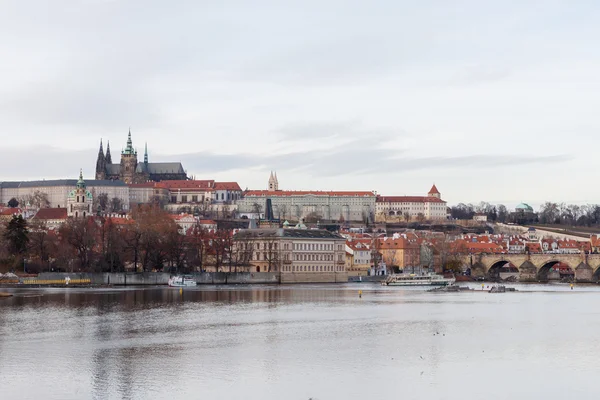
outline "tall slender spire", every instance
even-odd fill
[[[146,165],[148,162],[148,157],[147,142],[145,144],[144,162]]]
[[[96,179],[104,179],[106,163],[106,161],[103,150],[102,140],[101,138],[99,150],[97,158],[96,169]]]
[[[80,173],[78,183],[77,181],[76,187],[80,189],[85,189],[86,187],[86,185],[83,179],[82,169],[80,169]]]
[[[105,158],[106,163],[108,164],[112,164],[112,160],[110,150],[110,143],[111,142],[107,141],[107,148]]]
[[[129,129],[127,143],[125,150],[123,150],[122,154],[125,155],[132,155],[136,154],[136,152],[133,147],[132,143],[131,132],[130,127]]]

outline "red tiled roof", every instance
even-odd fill
[[[241,189],[237,182],[214,182],[214,189],[217,190],[226,190],[237,191],[241,191]]]
[[[396,239],[387,237],[387,239],[379,239],[379,250],[392,249],[400,249],[415,248],[420,246],[416,243],[415,243],[403,238],[398,238]]]
[[[179,214],[175,215],[171,214],[170,216],[175,220],[180,220],[186,218],[193,218],[195,217],[191,214]]]
[[[172,190],[173,189],[197,189],[212,190],[215,184],[214,180],[166,180],[157,183],[156,186],[161,187]]]
[[[110,217],[106,219],[108,220],[115,225],[130,225],[135,223],[135,221],[129,218],[115,217]]]
[[[530,253],[541,253],[542,251],[541,245],[538,243],[527,243],[526,245]]]
[[[382,203],[380,202],[401,203],[409,203],[407,202],[413,203],[426,202],[445,203],[444,201],[438,198],[430,196],[378,196],[376,201]]]
[[[34,219],[43,219],[47,220],[54,219],[67,219],[67,208],[41,208],[34,217]]]
[[[319,196],[358,197],[370,197],[375,196],[373,192],[365,191],[279,191],[257,190],[246,191],[245,196],[264,197],[268,196],[271,197],[302,196],[310,195]]]
[[[23,213],[21,212],[23,211],[19,208],[5,208],[0,211],[0,215],[15,215]]]
[[[440,194],[440,193],[435,185],[434,183],[428,194]]]

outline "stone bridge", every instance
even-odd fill
[[[539,254],[476,254],[463,256],[463,261],[464,265],[470,268],[472,276],[477,277],[484,277],[489,279],[498,275],[499,269],[509,263],[519,271],[519,281],[526,282],[544,282],[557,277],[552,275],[552,267],[559,263],[567,265],[574,273],[574,279],[578,282],[595,282],[599,281],[600,275],[600,254]]]

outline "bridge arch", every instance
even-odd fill
[[[544,262],[538,266],[537,280],[541,282],[547,282],[551,280],[566,281],[574,281],[575,277],[575,267],[563,261],[556,259],[552,259]]]
[[[518,280],[520,269],[511,262],[507,260],[499,260],[491,264],[487,272],[487,279],[493,281],[514,280]]]

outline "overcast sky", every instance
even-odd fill
[[[0,23],[0,180],[75,178],[80,168],[92,178],[100,137],[111,142],[114,163],[125,142],[129,126],[140,154],[147,140],[151,161],[180,161],[195,178],[238,181],[243,188],[265,189],[270,170],[277,170],[281,189],[374,190],[386,195],[424,195],[434,182],[449,203],[487,201],[513,204],[523,201],[538,204],[546,200],[573,202],[600,202],[599,168],[600,52],[600,4],[596,1],[512,1],[288,0],[190,1],[124,0],[1,0]]]

